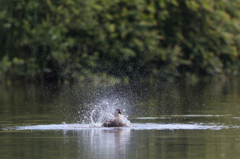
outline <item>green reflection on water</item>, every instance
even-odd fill
[[[216,158],[233,158],[231,159],[239,158],[240,153],[239,148],[240,148],[239,139],[239,130],[235,130],[225,129],[216,131],[212,130],[177,130],[173,131],[145,130],[140,131],[136,130],[130,130],[129,132],[120,129],[116,130],[89,130],[73,131],[37,131],[5,132],[1,132],[0,142],[0,150],[1,158],[170,158]]]

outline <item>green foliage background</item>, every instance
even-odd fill
[[[240,38],[240,0],[130,0],[33,0],[0,0],[0,81],[5,79],[12,80],[20,79],[31,80],[36,79],[41,80],[45,79],[50,81],[54,79],[64,81],[82,80],[97,75],[104,75],[131,79],[145,77],[165,78],[174,77],[185,77],[191,75],[198,77],[221,74],[239,74],[240,60],[239,56]]]

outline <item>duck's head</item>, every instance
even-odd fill
[[[117,108],[115,112],[115,116],[122,115],[123,115],[123,114],[119,108]]]

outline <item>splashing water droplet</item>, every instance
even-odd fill
[[[110,102],[106,100],[102,100],[104,101],[99,102],[99,104],[94,105],[94,108],[89,112],[90,124],[93,126],[102,126],[103,123],[111,119],[113,119],[116,117],[113,115],[117,107],[121,109],[120,104],[116,102]],[[123,123],[127,124],[129,126],[131,125],[130,122],[127,118],[129,116],[125,115],[122,115]]]

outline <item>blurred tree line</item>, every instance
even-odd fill
[[[194,76],[198,77],[221,74],[239,74],[240,62],[239,54],[240,40],[240,0],[130,0],[33,0],[0,0],[0,80],[15,80],[19,79],[30,80],[36,79],[52,82],[82,80],[98,75],[104,75],[131,79],[145,77],[161,78]]]

